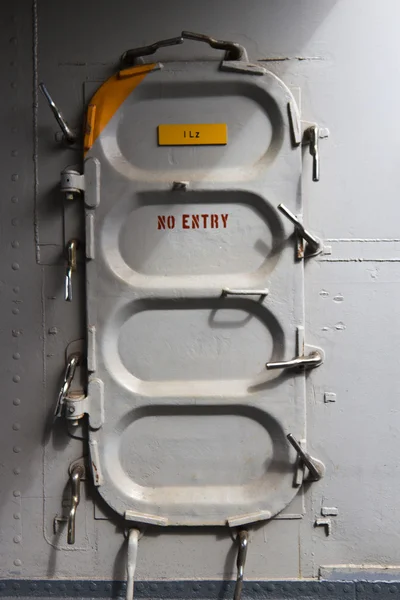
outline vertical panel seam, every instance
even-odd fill
[[[38,222],[37,200],[38,198],[38,0],[33,0],[32,5],[32,52],[33,74],[32,107],[33,143],[33,168],[34,190],[34,236],[35,246],[36,262],[40,263],[39,229]]]

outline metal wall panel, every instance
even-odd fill
[[[42,98],[38,99],[36,83],[43,79],[73,127],[80,127],[84,102],[98,84],[111,74],[122,51],[191,29],[244,43],[252,59],[262,61],[291,88],[301,88],[303,118],[330,129],[330,138],[321,142],[321,181],[316,185],[304,178],[305,221],[331,248],[331,253],[306,265],[305,301],[309,342],[326,348],[326,364],[308,377],[308,435],[313,453],[327,464],[327,476],[305,492],[305,512],[299,504],[287,516],[252,529],[246,573],[248,580],[317,577],[320,569],[339,578],[347,563],[354,565],[354,578],[369,578],[382,567],[399,564],[397,433],[399,416],[396,400],[398,370],[396,354],[399,326],[396,299],[400,285],[397,186],[398,123],[397,82],[393,74],[400,52],[397,33],[400,5],[394,0],[355,0],[249,1],[245,4],[229,0],[193,2],[75,1],[61,4],[47,0],[17,0],[2,6],[0,67],[3,77],[3,92],[0,101],[3,141],[0,149],[3,190],[1,202],[1,372],[3,409],[0,444],[0,577],[5,578],[124,579],[125,541],[118,525],[100,502],[94,507],[94,492],[88,485],[78,511],[77,546],[67,547],[64,523],[53,533],[53,516],[62,515],[68,464],[82,455],[81,441],[70,439],[60,424],[52,432],[46,428],[49,412],[55,401],[67,346],[83,339],[84,307],[83,282],[78,279],[76,292],[83,310],[63,301],[64,249],[66,239],[82,236],[82,219],[78,205],[64,205],[58,189],[60,169],[79,160],[76,152],[61,145],[57,126]],[[140,544],[137,579],[230,579],[235,567],[235,550],[228,530],[148,529]],[[188,42],[183,48],[164,49],[159,59],[214,58],[214,51]],[[325,526],[313,527],[323,507],[338,509],[329,536]],[[309,155],[304,155],[305,167],[311,168]],[[362,572],[356,565],[373,565]],[[397,578],[395,569],[387,577]]]

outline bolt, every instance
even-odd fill
[[[72,415],[75,411],[75,407],[73,406],[69,406],[68,409],[68,413]]]

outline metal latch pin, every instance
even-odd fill
[[[72,301],[72,272],[76,270],[77,264],[77,248],[78,244],[77,240],[73,239],[68,242],[66,249],[67,251],[67,267],[65,279],[65,301]]]
[[[238,532],[237,538],[238,544],[237,567],[237,576],[235,588],[234,593],[234,600],[241,600],[242,588],[243,588],[244,570],[246,561],[248,545],[248,539],[249,535],[247,530],[243,529]]]
[[[299,219],[283,204],[278,204],[278,210],[290,220],[293,224],[297,232],[307,243],[309,250],[308,255],[316,255],[322,251],[322,244],[321,240],[312,234],[307,230],[305,228]]]

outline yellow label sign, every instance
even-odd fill
[[[227,125],[222,123],[214,124],[206,124],[163,124],[158,126],[158,142],[160,146],[191,145],[223,145],[227,144]]]

